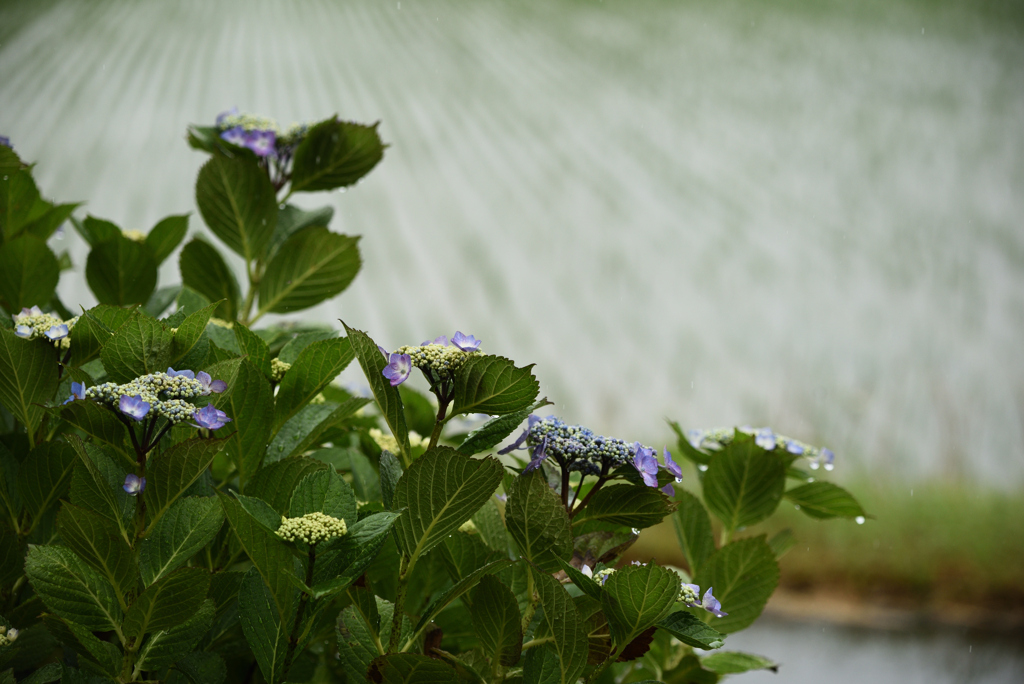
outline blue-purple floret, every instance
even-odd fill
[[[137,421],[141,421],[148,413],[150,409],[150,404],[144,401],[140,395],[130,397],[126,395],[121,395],[119,402],[119,411]]]
[[[13,149],[13,146],[10,141],[9,137],[4,136],[0,136],[0,145],[8,148]]]
[[[391,353],[388,359],[388,365],[383,369],[382,373],[389,381],[392,387],[396,386],[404,382],[410,375],[412,368],[411,358],[409,354]]]
[[[132,474],[128,474],[123,485],[123,490],[130,495],[134,496],[144,492],[146,484],[146,478]]]
[[[756,445],[768,451],[779,449],[796,456],[802,456],[808,460],[810,468],[815,469],[824,466],[827,471],[833,469],[834,453],[826,447],[816,447],[786,436],[775,433],[769,427],[755,428],[744,426],[737,428],[719,428],[704,430],[687,430],[687,439],[694,448],[712,452],[721,449],[733,441],[736,431],[753,437]]]
[[[652,448],[644,446],[638,442],[634,442],[634,453],[632,464],[640,474],[646,486],[657,488],[658,484],[658,480],[657,476],[659,468],[659,464],[655,455],[656,451]]]
[[[194,427],[212,430],[216,430],[232,421],[225,413],[209,403],[207,406],[196,411],[192,416],[195,423],[191,423]]]
[[[532,459],[524,472],[535,469],[546,458],[551,457],[562,467],[588,475],[607,474],[614,468],[628,463],[634,452],[629,444],[619,439],[597,435],[587,427],[568,425],[553,415],[541,420],[538,416],[530,416],[527,429],[510,445],[499,451],[502,455],[518,449],[531,449]]]

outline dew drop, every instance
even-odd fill
[[[708,467],[706,464],[699,464],[698,467],[699,470],[703,472],[703,471],[707,471]]]
[[[834,469],[834,465],[830,463],[826,463],[823,468],[827,471],[831,471]]]
[[[800,506],[798,505],[794,505],[794,507],[796,510],[800,510]]]
[[[815,478],[813,477],[808,477],[806,481],[810,483],[815,481]]]
[[[675,481],[677,484],[682,483],[683,479],[681,477],[677,477],[676,476]]]
[[[861,525],[865,523],[865,517],[863,516],[858,516],[854,519],[858,525]]]
[[[631,530],[634,535],[638,535],[640,534],[640,530],[637,528],[632,528],[632,530]]]
[[[821,465],[816,462],[811,462],[809,467],[813,470],[817,470],[820,466]]]

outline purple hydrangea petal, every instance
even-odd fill
[[[827,470],[831,470],[833,467],[834,457],[834,453],[830,449],[826,448],[822,448],[820,456],[822,461],[824,465]]]
[[[13,149],[13,146],[10,141],[9,137],[5,136],[0,136],[0,145]]]
[[[209,374],[201,370],[196,376],[196,378],[200,383],[204,390],[204,394],[215,393],[222,393],[226,388],[226,382],[222,380],[213,380]]]
[[[125,492],[133,496],[137,495],[145,490],[146,478],[132,474],[128,474],[125,479],[123,486]]]
[[[192,417],[195,422],[191,424],[196,427],[212,430],[216,430],[232,421],[225,413],[209,403],[207,406],[194,412]]]
[[[47,338],[52,341],[56,341],[67,337],[69,331],[66,324],[52,326],[44,333]]]
[[[709,587],[703,596],[702,601],[702,607],[707,611],[720,618],[729,615],[721,610],[721,604],[712,594],[712,587]]]
[[[18,325],[15,330],[16,335],[23,338],[28,338],[32,336],[33,330],[30,326],[24,325]]]
[[[391,386],[396,386],[408,379],[412,369],[411,357],[407,354],[402,354],[392,353],[389,358],[389,364],[383,369],[382,374],[389,379]]]
[[[239,111],[236,105],[230,108],[230,109],[219,114],[216,119],[216,126],[220,127],[225,119],[230,116],[234,116],[238,115]]]
[[[471,335],[467,336],[460,331],[456,331],[455,335],[451,338],[451,343],[463,351],[469,352],[478,350],[482,342]]]
[[[670,498],[674,498],[675,492],[673,485],[670,483],[668,483],[659,490]]]
[[[670,452],[668,452],[667,448],[663,448],[663,454],[665,469],[676,478],[682,478],[682,471],[681,466],[672,459]]]
[[[532,453],[533,458],[523,470],[522,474],[526,474],[540,467],[541,464],[547,456],[546,450],[548,443],[548,439],[546,436],[541,444],[537,445],[534,449]]]
[[[187,370],[176,371],[172,368],[169,367],[166,374],[171,377],[175,377],[180,376],[192,380],[196,378],[194,371],[185,369]]]
[[[755,444],[765,450],[774,450],[776,446],[776,437],[770,428],[766,427],[757,430],[755,437]]]
[[[84,400],[86,387],[85,383],[72,382],[71,387],[72,395],[62,403],[66,404],[77,399],[78,400]]]
[[[141,396],[137,395],[130,397],[126,395],[121,395],[119,402],[119,408],[121,412],[137,421],[141,421],[146,416],[150,409],[150,404],[142,400]]]
[[[378,349],[385,358],[386,360],[389,356],[389,354],[386,349],[381,346],[382,345],[377,345]]]
[[[435,344],[443,346],[449,346],[450,342],[447,336],[441,334],[432,341],[428,340],[423,342],[420,346],[426,346],[431,344]]]
[[[273,155],[276,138],[275,132],[271,130],[263,131],[250,131],[245,136],[244,146],[251,150],[258,156],[264,157]]]
[[[640,473],[645,484],[650,487],[657,487],[658,483],[657,479],[658,463],[654,454],[655,452],[653,448],[644,447],[638,442],[633,444],[635,454],[632,464]]]
[[[803,446],[793,441],[789,441],[785,449],[790,453],[797,455],[800,455],[804,453],[805,449]]]
[[[242,147],[246,146],[246,132],[241,126],[237,126],[230,129],[223,131],[220,135],[221,138],[230,144]]]

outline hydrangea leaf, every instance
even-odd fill
[[[503,415],[495,416],[479,427],[469,433],[457,449],[467,455],[472,455],[491,449],[511,434],[535,410],[550,403],[545,399],[534,403],[524,409]]]
[[[65,437],[72,447],[78,457],[70,488],[70,500],[72,504],[83,507],[116,523],[124,540],[129,542],[134,532],[133,521],[136,499],[123,490],[126,470],[116,464],[98,444],[85,442],[76,435],[68,433]]]
[[[695,448],[687,438],[679,423],[675,421],[668,421],[671,428],[676,434],[677,438],[677,446],[678,452],[692,462],[699,465],[706,465],[711,462],[712,456],[699,449]]]
[[[398,388],[392,386],[387,382],[382,373],[388,361],[380,352],[376,343],[364,332],[351,328],[343,322],[347,336],[359,361],[381,413],[398,442],[402,462],[408,464],[411,459],[411,449],[403,404]]]
[[[115,331],[112,336],[103,347],[99,356],[112,381],[123,383],[147,374],[166,371],[171,357],[173,338],[172,333],[160,322],[137,311]]]
[[[370,515],[349,527],[347,534],[330,550],[324,553],[322,559],[318,561],[318,574],[314,577],[313,596],[317,599],[344,591],[363,574],[366,568],[373,560],[385,542],[390,531],[401,513],[388,511]]]
[[[295,233],[283,244],[268,264],[259,285],[259,313],[289,313],[311,307],[338,294],[347,288],[359,271],[362,262],[358,247],[359,238],[334,233],[322,227],[312,226]]]
[[[355,495],[350,485],[332,468],[312,472],[301,480],[294,490],[290,501],[288,517],[300,517],[309,513],[320,512],[332,517],[345,520],[347,525],[354,525],[357,520],[357,507]]]
[[[293,557],[288,547],[272,533],[268,531],[244,510],[239,502],[222,494],[218,495],[228,520],[247,554],[262,578],[262,583],[266,582],[278,615],[285,616],[293,615],[293,607],[295,596],[295,590],[288,576],[293,576]]]
[[[254,567],[247,572],[241,583],[238,596],[240,621],[244,635],[255,657],[265,680],[270,684],[280,682],[287,650],[288,636],[287,624],[278,613],[271,593]]]
[[[223,684],[227,676],[227,665],[221,656],[216,653],[207,651],[196,651],[178,661],[174,665],[174,670],[180,673],[192,684]]]
[[[509,540],[503,517],[498,507],[496,498],[492,497],[473,515],[472,521],[479,532],[480,537],[487,546],[494,550],[505,554],[509,553]]]
[[[408,509],[396,525],[395,532],[399,547],[412,558],[411,563],[435,546],[466,521],[487,501],[501,482],[503,467],[497,459],[489,458],[475,460],[447,447],[437,447],[420,456],[405,472],[395,488],[394,507]]]
[[[184,623],[198,610],[205,600],[210,584],[210,574],[205,568],[181,568],[161,578],[144,590],[133,603],[125,614],[123,629],[126,636],[140,637],[147,633],[166,630]]]
[[[25,572],[35,591],[47,608],[59,616],[95,631],[115,631],[120,629],[123,614],[115,591],[108,581],[86,564],[70,548],[54,546],[30,546],[25,562]]]
[[[207,470],[216,455],[224,448],[224,439],[191,438],[159,453],[149,459],[146,473],[148,485],[145,494],[147,506],[147,536],[174,502]]]
[[[562,569],[577,588],[587,596],[597,601],[601,601],[604,589],[593,578],[588,576],[564,560],[560,560],[559,562]]]
[[[245,359],[236,359],[209,366],[208,371],[213,378],[226,380],[228,387],[227,391],[213,398],[213,403],[217,408],[226,412],[234,420],[218,431],[219,435],[226,439],[225,449],[230,460],[237,469],[241,488],[244,492],[250,480],[257,472],[265,456],[272,429],[274,410],[274,393],[269,381],[259,370]]]
[[[381,454],[379,462],[380,474],[380,484],[382,496],[382,501],[385,507],[390,510],[394,510],[393,501],[394,493],[398,483],[403,474],[403,470],[400,461],[395,455],[385,449]]]
[[[96,357],[100,352],[102,347],[112,336],[114,332],[130,318],[134,315],[134,310],[104,304],[100,304],[82,313],[78,322],[70,331],[71,351],[70,366],[79,367]]]
[[[139,553],[139,566],[144,584],[148,586],[184,564],[215,538],[224,521],[224,513],[218,500],[213,497],[184,497],[175,502],[143,541]]]
[[[187,355],[196,345],[200,340],[212,315],[220,303],[212,303],[186,316],[176,327],[173,333],[172,346],[169,363],[174,364]]]
[[[756,445],[753,437],[737,431],[734,440],[713,458],[704,475],[703,484],[704,499],[708,509],[718,517],[729,531],[751,525],[765,519],[773,513],[782,497],[785,484],[785,466],[774,451],[767,451]]]
[[[831,483],[818,481],[798,486],[785,492],[785,497],[798,507],[804,513],[812,518],[823,519],[841,517],[853,519],[858,517],[863,518],[866,514],[863,509],[853,496],[845,489]]]
[[[57,390],[58,382],[55,366],[55,352],[42,343],[31,343],[4,329],[0,329],[0,403],[30,430],[34,432],[42,418],[44,410],[40,405],[48,401]]]
[[[642,566],[631,565],[618,570],[609,577],[604,585],[601,601],[603,611],[608,620],[615,645],[620,651],[642,633],[668,615],[673,609],[680,590],[680,578],[673,570],[657,566],[653,562]]]
[[[267,448],[266,462],[272,462],[304,453],[319,443],[319,439],[326,431],[352,417],[361,408],[371,401],[367,399],[359,397],[350,399],[341,405],[330,403],[306,405],[283,425]]]
[[[779,665],[770,659],[757,655],[740,652],[722,651],[701,658],[701,663],[704,668],[721,675],[739,673],[756,670],[769,670],[777,673]]]
[[[352,185],[371,170],[382,159],[384,147],[377,131],[377,124],[370,126],[341,121],[336,117],[317,124],[309,129],[295,151],[291,188],[293,192],[307,192],[333,189]]]
[[[196,184],[196,201],[203,219],[214,234],[248,263],[263,256],[276,226],[278,208],[275,191],[267,175],[250,156],[229,156],[216,151],[200,170]]]
[[[292,494],[297,484],[311,472],[329,468],[326,464],[315,459],[300,457],[293,457],[266,466],[260,469],[252,479],[244,492],[248,495],[258,497],[270,504],[279,513],[284,514],[288,512]]]
[[[167,216],[155,225],[146,236],[145,241],[158,265],[162,264],[178,246],[187,234],[189,214]]]
[[[791,528],[785,528],[772,536],[768,542],[777,560],[782,558],[788,550],[796,544],[796,539]]]
[[[18,311],[22,308],[37,305],[46,305],[53,297],[60,275],[60,268],[58,260],[42,238],[32,235],[23,235],[0,245],[0,303],[9,311]]]
[[[268,251],[268,257],[273,258],[279,248],[292,234],[311,226],[317,226],[328,227],[334,214],[334,208],[328,205],[307,211],[292,204],[286,204],[279,209],[277,225],[271,239]]]
[[[122,660],[122,655],[115,644],[99,640],[88,627],[57,616],[43,614],[42,620],[46,630],[60,642],[74,651],[80,656],[79,663],[84,670],[112,677],[117,676]]]
[[[586,665],[589,648],[586,626],[581,619],[573,601],[564,587],[550,575],[532,571],[543,610],[543,622],[546,633],[553,637],[554,650],[558,660],[558,676],[552,680],[564,684],[574,684]]]
[[[296,361],[303,350],[312,343],[323,340],[333,339],[338,337],[338,332],[331,330],[326,330],[301,333],[296,335],[288,342],[282,348],[277,356],[278,360],[282,362],[292,364]]]
[[[456,670],[441,660],[424,655],[409,653],[397,653],[377,657],[369,664],[368,675],[371,681],[381,684],[455,684],[458,680]]]
[[[87,259],[85,272],[88,285],[100,303],[121,306],[146,303],[156,287],[158,276],[158,264],[149,247],[144,243],[119,235],[94,246]]]
[[[72,448],[68,443],[52,441],[42,443],[29,452],[18,468],[18,485],[21,501],[34,523],[38,523],[38,518],[65,494],[69,486],[77,459]]]
[[[158,670],[170,665],[193,650],[197,644],[210,629],[215,615],[215,608],[213,600],[207,599],[188,621],[173,628],[151,634],[141,646],[136,661],[136,667],[144,671]]]
[[[106,220],[97,218],[89,214],[82,222],[72,218],[72,223],[83,238],[92,248],[103,242],[111,240],[118,236],[122,235],[121,229],[114,223]]]
[[[709,557],[693,580],[702,588],[713,587],[715,597],[721,602],[722,610],[728,613],[726,617],[714,618],[712,624],[717,631],[727,634],[747,628],[761,613],[779,581],[779,569],[773,552],[763,536],[733,542],[721,548]]]
[[[185,245],[179,256],[179,268],[183,284],[213,302],[219,302],[214,315],[224,320],[233,321],[237,318],[241,299],[240,289],[234,273],[216,248],[198,236]]]
[[[696,496],[685,490],[676,490],[676,501],[679,508],[673,517],[673,521],[680,547],[689,566],[691,575],[695,575],[709,556],[715,551],[715,544],[709,516],[703,505]]]
[[[706,650],[719,648],[724,644],[725,635],[710,626],[689,612],[682,610],[670,614],[660,621],[657,626],[689,646]]]
[[[414,640],[419,634],[437,615],[442,610],[453,601],[472,589],[482,578],[502,570],[516,562],[505,558],[492,561],[470,572],[451,587],[444,591],[427,606],[416,625],[410,640]]]
[[[350,341],[346,338],[333,338],[314,342],[307,346],[285,374],[277,391],[274,421],[274,433],[278,430],[304,406],[306,405],[345,369],[355,356]]]
[[[232,328],[237,343],[242,355],[270,380],[272,376],[270,360],[271,356],[269,347],[266,342],[244,325],[236,322]]]
[[[170,306],[178,297],[182,289],[182,285],[173,285],[162,287],[155,290],[143,307],[143,311],[151,317],[158,318],[165,313]]]
[[[559,561],[571,558],[573,540],[568,516],[557,494],[551,489],[540,470],[516,478],[510,488],[505,513],[508,532],[518,547],[520,554],[534,564],[543,572],[556,572],[560,567]]]
[[[135,590],[138,579],[138,568],[133,553],[116,522],[92,512],[66,502],[57,515],[57,529],[62,541],[83,560],[105,577],[118,592],[118,596],[124,596]]]
[[[485,651],[492,660],[496,660],[504,667],[511,667],[519,661],[522,649],[522,619],[515,596],[505,584],[493,576],[483,576],[470,593],[471,602],[470,611],[473,626]]]
[[[657,524],[675,510],[675,505],[665,494],[656,489],[642,485],[624,484],[617,484],[600,489],[595,494],[573,522],[574,533],[577,534],[598,529],[606,529],[610,526],[643,529]]]
[[[539,391],[539,383],[531,371],[533,364],[518,369],[511,360],[499,356],[474,354],[466,362],[456,375],[454,385],[454,403],[453,414],[483,413],[491,415],[502,415],[526,409],[534,402]]]

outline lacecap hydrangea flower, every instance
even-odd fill
[[[246,113],[241,113],[234,107],[222,113],[216,118],[216,128],[220,131],[219,135],[224,141],[236,146],[247,148],[260,157],[289,158],[307,131],[307,126],[303,124],[293,124],[284,129],[272,118]]]
[[[530,449],[531,459],[524,470],[524,474],[538,468],[545,459],[551,457],[562,467],[572,471],[595,475],[610,472],[613,468],[629,463],[636,450],[620,438],[599,436],[586,427],[567,424],[555,416],[542,419],[532,414],[528,419],[528,427],[513,443],[500,450],[498,454],[506,454],[518,449]]]
[[[768,427],[755,428],[744,426],[736,429],[742,433],[753,436],[756,445],[768,451],[781,449],[791,454],[805,458],[809,461],[809,468],[816,469],[823,466],[825,470],[832,470],[834,466],[834,453],[826,447],[816,447],[786,436],[775,433]],[[732,442],[736,432],[729,428],[715,428],[704,430],[688,430],[687,439],[694,448],[712,450],[718,450]]]
[[[44,313],[37,305],[30,308],[23,308],[20,313],[12,315],[16,335],[28,340],[43,338],[58,347],[66,349],[70,347],[69,334],[80,317],[75,317],[65,322],[52,314]]]
[[[688,607],[702,608],[717,617],[724,617],[729,615],[721,610],[721,604],[712,594],[713,588],[710,586],[704,594],[702,599],[698,600],[700,593],[700,585],[683,583],[677,600],[684,603]]]
[[[284,517],[276,533],[279,538],[290,542],[301,541],[307,544],[314,545],[347,534],[347,529],[345,521],[325,514],[321,512],[314,512],[295,518]]]
[[[383,347],[377,347],[389,362],[382,372],[392,386],[397,386],[407,380],[413,368],[419,368],[430,378],[440,381],[448,380],[462,367],[471,354],[477,353],[482,342],[471,335],[466,335],[457,330],[450,340],[447,336],[440,336],[431,341],[424,341],[420,346],[404,346],[389,354]]]

